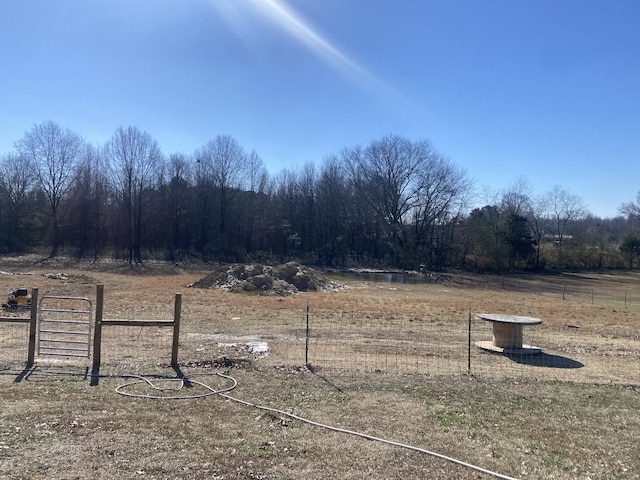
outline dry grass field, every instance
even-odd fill
[[[631,479],[640,477],[640,274],[608,274],[500,277],[448,274],[426,283],[405,284],[334,278],[348,288],[278,297],[187,287],[207,273],[200,267],[150,265],[134,271],[120,265],[81,265],[61,262],[33,263],[0,259],[0,293],[19,287],[38,288],[39,294],[96,298],[96,284],[105,285],[104,319],[172,320],[176,292],[182,295],[179,366],[170,367],[171,329],[156,327],[104,327],[100,377],[92,377],[91,360],[37,356],[34,367],[25,367],[28,332],[24,324],[0,323],[0,478],[321,479],[333,478],[472,479],[494,478]],[[472,318],[474,312],[503,312],[542,318],[542,325],[524,328],[525,341],[543,348],[540,357],[518,358],[486,353],[472,344],[491,337],[491,326]],[[306,423],[303,419],[420,449],[411,449]],[[229,387],[232,381],[217,374],[229,374],[238,384],[225,398],[210,391]],[[484,472],[427,453],[432,452],[488,470]],[[268,356],[249,348],[257,342],[268,345]],[[467,329],[472,312],[471,350]],[[174,380],[182,374],[189,378],[184,385]]]

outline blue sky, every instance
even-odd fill
[[[96,144],[104,144],[119,126],[133,125],[155,137],[165,154],[190,153],[221,133],[233,136],[247,151],[256,150],[271,173],[313,162],[320,164],[327,155],[393,133],[415,140],[428,139],[474,180],[478,191],[506,189],[523,175],[539,195],[558,185],[583,199],[590,212],[603,217],[616,217],[620,204],[635,200],[640,182],[640,2],[631,0],[37,0],[0,2],[0,155],[14,150],[13,143],[35,124],[51,119]]]

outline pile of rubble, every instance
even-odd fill
[[[283,296],[290,295],[303,291],[319,291],[340,290],[343,286],[328,279],[313,269],[298,264],[294,262],[275,266],[252,264],[234,264],[217,267],[214,271],[188,286],[198,288],[212,288],[221,289],[233,292],[241,292],[258,293]]]

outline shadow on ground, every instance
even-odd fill
[[[567,357],[542,352],[534,355],[505,354],[505,356],[518,363],[532,366],[553,368],[570,369],[582,368],[585,364]]]
[[[48,376],[57,376],[77,377],[86,380],[91,376],[93,382],[94,373],[89,371],[88,367],[65,366],[64,368],[47,366],[43,367],[33,364],[27,364],[22,371],[20,371],[14,379],[14,383],[18,383],[29,380],[33,378],[44,378]],[[8,371],[13,372],[13,370],[9,370]]]

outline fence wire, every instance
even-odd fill
[[[493,339],[491,323],[476,319],[472,312],[435,320],[391,313],[327,312],[278,310],[264,312],[250,318],[236,317],[213,321],[209,324],[191,322],[185,317],[181,324],[178,361],[180,365],[207,367],[231,367],[251,364],[288,368],[311,368],[317,371],[348,373],[375,372],[386,374],[415,374],[452,377],[470,374],[490,380],[528,378],[591,383],[640,384],[640,336],[619,335],[614,329],[595,330],[568,324],[561,328],[542,325],[524,327],[523,343],[539,347],[542,352],[536,355],[502,354],[490,352],[478,347],[476,343]],[[102,337],[102,373],[138,372],[171,363],[172,329],[164,327],[118,326],[104,326]],[[27,357],[29,331],[28,324],[0,322],[0,367],[25,365]],[[52,360],[37,358],[37,362],[72,362],[65,358]]]
[[[477,276],[467,278],[463,275],[456,278],[456,283],[467,288],[504,290],[511,292],[519,292],[540,295],[546,298],[571,301],[578,303],[600,305],[612,305],[636,310],[640,310],[640,290],[634,278],[630,278],[626,283],[627,288],[618,288],[614,289],[603,287],[597,280],[586,275],[566,275],[552,276],[541,280],[539,276],[488,276],[484,278]],[[619,273],[616,278],[625,278]],[[578,280],[582,284],[575,284]]]
[[[29,333],[29,323],[3,322],[0,322],[0,368],[10,366],[24,365],[28,357]]]

